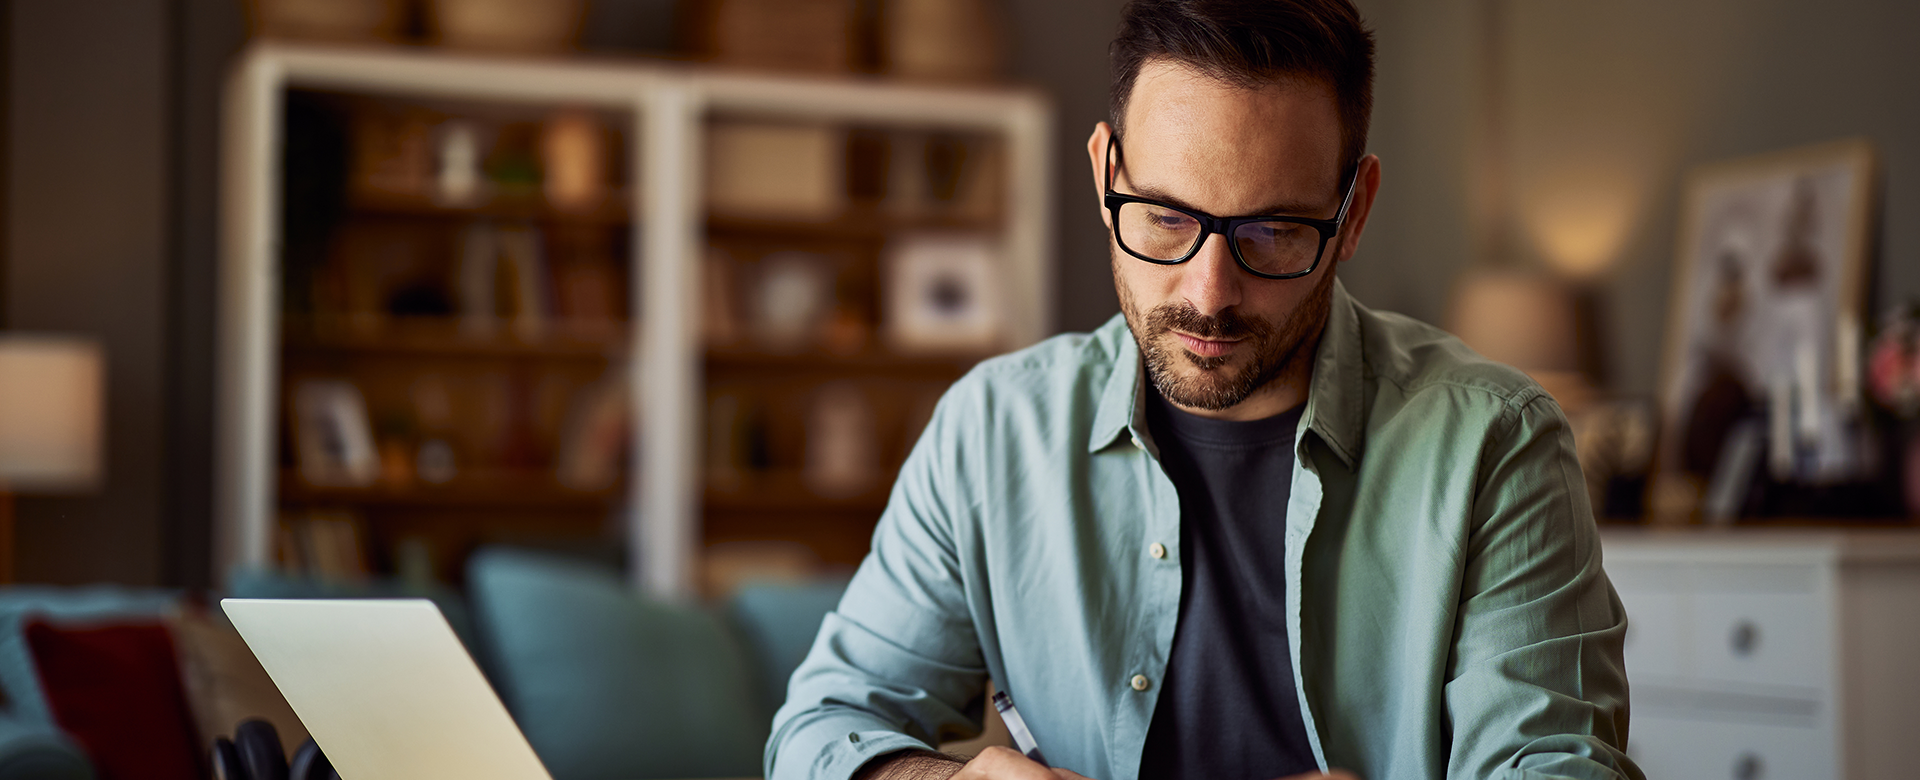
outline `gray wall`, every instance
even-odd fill
[[[155,583],[163,577],[165,483],[161,475],[167,372],[168,263],[167,165],[169,76],[168,15],[162,0],[130,0],[112,3],[10,3],[7,196],[7,325],[18,330],[84,334],[98,339],[106,348],[108,393],[105,487],[99,494],[79,497],[23,497],[17,505],[18,576],[25,581]]]
[[[1453,275],[1476,261],[1541,262],[1556,251],[1538,238],[1543,228],[1578,219],[1596,238],[1609,386],[1618,391],[1647,395],[1656,386],[1683,172],[1701,163],[1852,136],[1869,137],[1881,151],[1883,194],[1870,312],[1920,294],[1920,99],[1919,4],[1901,0],[1624,0],[1606,3],[1549,3],[1514,0],[1362,0],[1379,33],[1379,81],[1373,143],[1385,170],[1380,206],[1359,259],[1342,272],[1365,300],[1436,322],[1443,316]],[[1502,217],[1482,213],[1489,200],[1506,203]]]

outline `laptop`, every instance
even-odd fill
[[[438,609],[425,599],[365,600],[293,600],[223,599],[222,608],[341,777],[356,780],[415,780],[438,778],[465,780],[551,780],[550,776]]]

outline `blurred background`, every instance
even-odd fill
[[[329,47],[446,51],[492,59],[591,58],[635,65],[664,61],[750,72],[1030,90],[1050,106],[1049,168],[1046,332],[1092,329],[1115,312],[1102,231],[1078,149],[1093,123],[1104,118],[1107,45],[1119,2],[933,3],[917,13],[972,43],[910,56],[916,4],[902,0],[885,22],[877,2],[780,4],[607,0],[552,5],[558,21],[515,22],[528,40],[488,41],[487,3],[475,2],[475,31],[458,31],[458,3],[244,4],[214,0],[75,6],[27,3],[12,7],[6,24],[5,241],[0,320],[11,332],[77,335],[97,344],[105,364],[104,425],[99,480],[85,492],[21,493],[15,504],[21,581],[212,584],[218,415],[222,89],[248,42],[265,37]],[[1385,160],[1384,192],[1360,257],[1340,273],[1367,304],[1448,325],[1462,274],[1490,267],[1549,276],[1579,305],[1582,333],[1571,353],[1545,362],[1580,371],[1599,395],[1652,402],[1660,390],[1687,170],[1706,163],[1845,138],[1865,138],[1876,150],[1857,311],[1871,336],[1880,314],[1920,291],[1920,226],[1899,216],[1915,209],[1915,110],[1907,95],[1920,69],[1901,37],[1916,13],[1904,3],[1691,2],[1588,10],[1491,0],[1430,3],[1362,2],[1380,42],[1372,150]],[[457,214],[410,234],[400,213],[430,225],[436,207],[423,183],[408,194],[407,176],[432,177],[439,127],[466,120],[479,178],[534,192],[548,104],[294,90],[287,96],[288,209],[303,197],[316,205],[286,220],[285,269],[328,266],[331,282],[287,286],[289,361],[342,359],[298,318],[371,303],[452,313],[451,289],[374,290],[408,283],[409,263],[445,268],[462,225]],[[843,170],[795,173],[826,194],[799,194],[801,212],[884,195],[888,155],[967,157],[995,166],[993,140],[918,128],[895,140],[881,126],[749,124],[719,127],[713,147],[826,149]],[[867,236],[721,236],[727,262],[756,267],[792,248],[808,260],[770,264],[806,307],[808,285],[832,284],[867,308],[842,318],[879,326],[877,275],[817,274],[812,264],[871,264],[888,229]],[[576,227],[621,222],[615,208],[593,206],[537,239],[560,244],[554,271],[578,257],[621,258],[600,267],[581,261],[563,287],[590,291],[573,305],[615,322],[627,316],[625,233]],[[563,123],[587,156],[582,198],[621,199],[633,117],[577,111]],[[367,388],[369,424],[394,441],[429,438],[381,398],[407,388]],[[358,281],[319,255],[358,240],[389,253]],[[802,464],[789,435],[768,430],[765,448],[739,457]],[[888,430],[882,467],[896,462],[905,432]],[[562,368],[582,383],[605,368],[579,360]],[[882,412],[881,428],[911,426],[909,408]],[[493,382],[540,384],[501,363]],[[825,32],[758,42],[808,23]],[[534,213],[494,203],[507,223]],[[518,385],[488,392],[567,395]],[[401,183],[380,194],[377,166]],[[991,194],[977,194],[976,212],[1000,207]],[[859,342],[861,328],[844,322],[840,339]],[[750,419],[760,407],[722,400]],[[557,348],[593,354],[591,341]],[[929,395],[945,375],[924,376]]]
[[[580,600],[539,590],[587,567],[614,594],[627,585],[801,620],[769,635],[742,628],[767,665],[754,706],[771,707],[837,585],[860,559],[896,472],[944,388],[982,358],[1105,321],[1118,311],[1083,140],[1105,113],[1115,0],[119,0],[111,3],[5,3],[0,29],[0,577],[35,595],[106,582],[133,605],[171,604],[183,594],[433,594],[455,616],[490,582],[517,583],[474,611],[521,609],[510,628]],[[1379,49],[1371,150],[1383,159],[1383,188],[1360,255],[1338,272],[1361,302],[1440,325],[1541,380],[1572,416],[1590,498],[1634,576],[1615,577],[1655,617],[1687,586],[1633,562],[1636,527],[1767,526],[1893,533],[1812,553],[1827,573],[1859,545],[1905,551],[1920,504],[1920,101],[1920,5],[1894,0],[1637,0],[1589,5],[1495,0],[1362,0]],[[1788,687],[1761,671],[1739,705],[1828,740],[1774,762],[1835,755],[1829,711],[1847,694]],[[1733,616],[1732,654],[1753,658],[1758,617]],[[1762,777],[1758,753],[1731,752],[1735,777]],[[799,589],[756,602],[747,583],[771,580]],[[1694,691],[1691,668],[1674,668],[1669,689]]]

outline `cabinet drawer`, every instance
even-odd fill
[[[1671,778],[1678,780],[1804,780],[1835,777],[1838,769],[1827,733],[1811,729],[1678,719],[1635,717],[1631,723],[1628,753],[1649,778]]]
[[[1684,664],[1689,655],[1686,644],[1690,631],[1686,616],[1688,608],[1687,599],[1675,593],[1650,590],[1620,589],[1619,594],[1629,620],[1624,645],[1625,658],[1630,678],[1647,675],[1678,677],[1684,673]]]
[[[1832,678],[1828,645],[1833,629],[1831,616],[1821,609],[1821,599],[1809,593],[1696,593],[1692,600],[1693,635],[1691,641],[1694,673],[1702,679],[1826,690]]]

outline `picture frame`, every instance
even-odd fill
[[[900,236],[888,248],[886,270],[886,302],[884,330],[890,346],[903,353],[961,353],[990,351],[1000,345],[1002,307],[1000,246],[988,236],[962,233],[925,233]]]
[[[1685,177],[1657,404],[1660,432],[1650,509],[1657,519],[1686,519],[1697,513],[1715,474],[1733,473],[1717,467],[1730,440],[1757,420],[1767,428],[1766,466],[1752,471],[1786,483],[1832,484],[1858,475],[1870,458],[1854,418],[1860,408],[1858,355],[1877,171],[1877,152],[1865,139],[1849,139],[1702,165]],[[1713,485],[1714,494],[1724,497],[1745,494],[1740,485]]]
[[[293,401],[295,452],[300,476],[305,483],[318,487],[364,487],[374,484],[380,476],[380,464],[364,399],[358,387],[349,381],[337,379],[305,379],[295,384]]]

